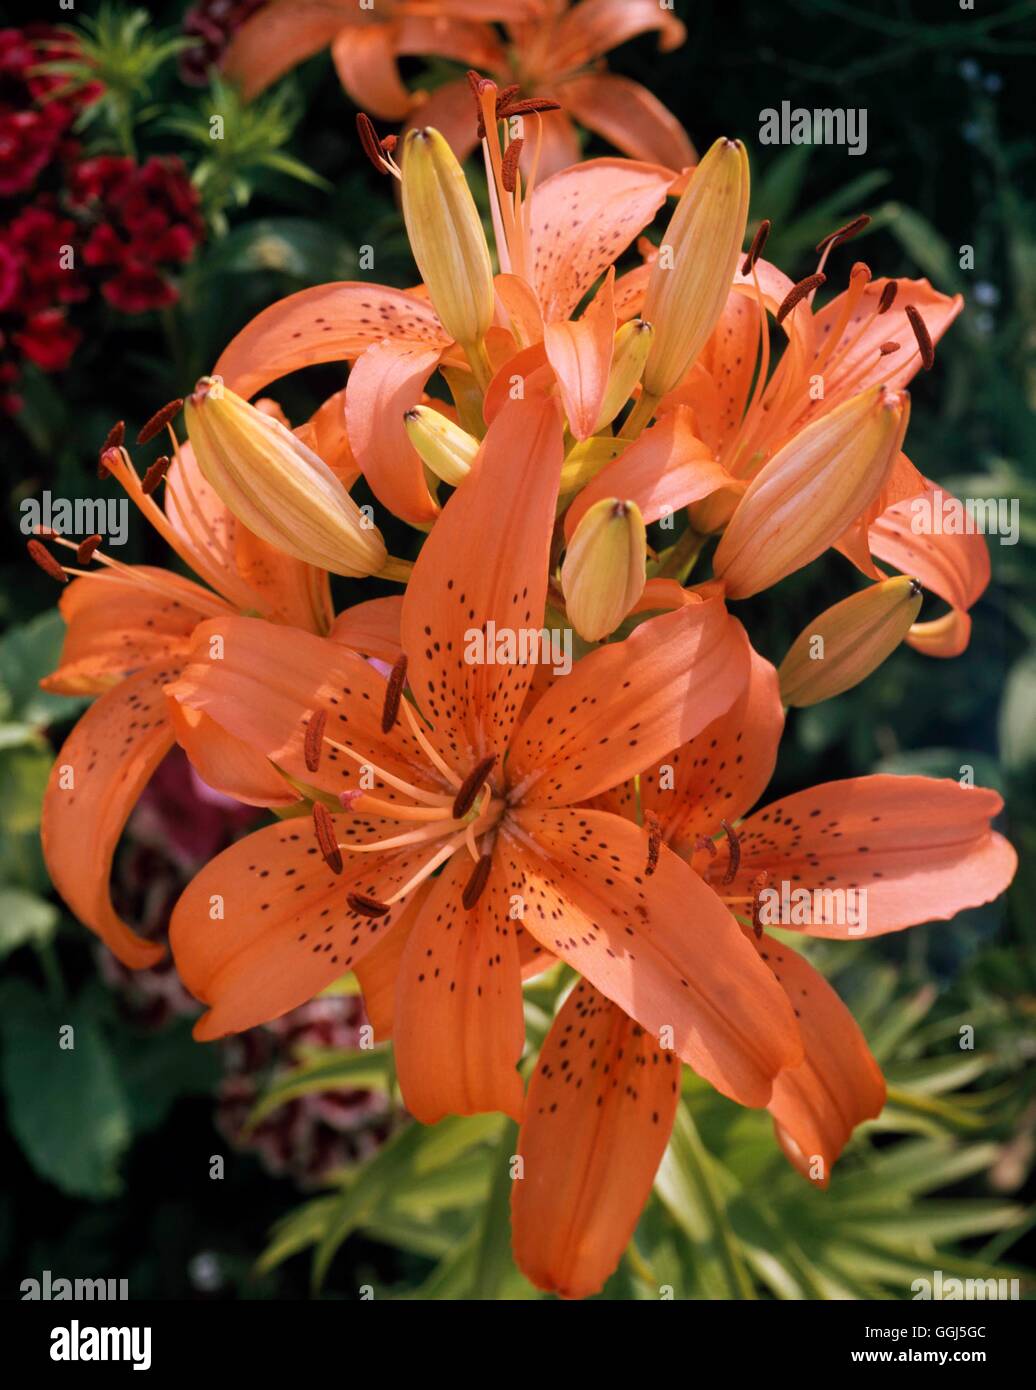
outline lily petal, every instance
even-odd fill
[[[1004,805],[997,792],[944,779],[880,774],[822,784],[773,803],[750,816],[740,828],[740,869],[730,894],[751,892],[751,879],[762,870],[770,871],[772,887],[785,880],[793,889],[865,889],[866,918],[861,928],[833,922],[781,923],[807,935],[850,940],[887,933],[924,922],[950,919],[960,911],[995,900],[1011,882],[1018,862],[1013,847],[989,825]],[[721,874],[721,865],[707,873],[712,880]]]
[[[783,1067],[797,1065],[803,1056],[793,1012],[782,990],[717,897],[683,861],[662,845],[654,875],[646,878],[647,838],[642,829],[619,817],[586,808],[555,811],[519,811],[515,817],[528,845],[505,832],[514,865],[522,872],[523,926],[656,1037],[664,1036],[683,1060],[724,1094],[748,1106],[763,1106],[769,1101],[774,1077]]]
[[[525,1117],[517,1144],[524,1167],[510,1194],[515,1262],[535,1286],[571,1299],[596,1293],[615,1268],[635,1228],[669,1138],[679,1096],[680,1067],[674,1052],[661,1049],[648,1033],[583,979],[572,990],[549,1031],[529,1087]]]
[[[534,189],[530,212],[530,236],[533,252],[532,275],[546,322],[567,320],[590,287],[653,218],[665,201],[673,174],[660,166],[617,158],[602,158],[579,164],[552,175]]]
[[[346,424],[353,453],[374,494],[387,508],[413,525],[423,525],[435,519],[440,509],[427,488],[423,463],[407,436],[403,420],[404,412],[420,401],[424,385],[439,360],[439,350],[399,341],[385,340],[367,349],[354,364],[346,389]]]
[[[627,78],[608,73],[589,73],[564,82],[558,89],[559,98],[572,117],[632,158],[662,165],[677,172],[696,163],[695,149],[679,121],[647,88]]]
[[[194,1037],[205,1042],[273,1019],[308,1000],[353,968],[388,933],[405,909],[401,902],[377,919],[360,915],[347,905],[346,896],[353,891],[383,900],[404,884],[428,852],[419,846],[389,854],[346,856],[344,873],[336,876],[320,856],[310,822],[292,818],[252,833],[211,860],[189,884],[173,910],[170,940],[178,971],[187,989],[210,1008],[194,1027]],[[374,818],[334,817],[339,842],[364,841],[386,832],[387,824]]]
[[[776,1079],[768,1108],[774,1120],[776,1136],[789,1160],[801,1174],[823,1189],[828,1186],[832,1167],[858,1124],[881,1114],[887,1093],[883,1075],[850,1011],[824,977],[791,948],[765,936],[756,944],[761,957],[770,967],[794,1007],[805,1049],[805,1060],[797,1067],[782,1071]]]
[[[361,282],[342,281],[303,290],[278,301],[261,312],[235,336],[220,357],[213,372],[238,394],[247,399],[278,378],[308,365],[354,359],[370,345],[388,337],[421,345],[445,347],[450,342],[429,302],[411,293]]]
[[[394,665],[402,651],[400,634],[403,600],[401,594],[384,598],[364,601],[354,605],[337,616],[328,634],[330,638],[362,654]]]
[[[655,0],[584,0],[579,4],[568,9],[559,23],[552,57],[559,67],[581,66],[643,33],[657,31],[660,51],[668,52],[681,45],[687,36],[685,26],[673,13],[661,8]]]
[[[594,434],[607,388],[613,353],[616,324],[614,304],[614,268],[610,267],[601,287],[580,319],[548,324],[543,335],[548,359],[556,375],[570,430],[577,440],[584,440]]]
[[[473,663],[472,637],[492,621],[500,631],[539,630],[543,622],[549,549],[562,457],[562,430],[555,400],[527,393],[526,399],[508,402],[493,419],[469,476],[452,496],[420,552],[403,601],[402,643],[409,659],[408,678],[417,703],[433,727],[439,749],[455,766],[458,754],[475,758],[505,753],[535,667],[495,660],[492,650],[482,654],[491,659]]]
[[[285,73],[326,47],[342,27],[355,20],[357,7],[349,0],[280,0],[262,7],[262,11],[250,17],[234,34],[224,56],[222,67],[226,76],[239,84],[246,100],[251,100]]]
[[[148,780],[173,744],[173,731],[166,716],[163,686],[178,673],[176,666],[159,661],[144,668],[101,695],[79,720],[58,753],[44,797],[40,832],[45,861],[55,887],[78,919],[98,935],[123,964],[135,969],[152,965],[164,955],[164,946],[141,939],[115,912],[110,899],[109,880],[113,855],[124,826]]]
[[[359,108],[384,121],[400,121],[406,117],[414,100],[399,76],[396,59],[400,34],[398,25],[392,22],[383,22],[375,24],[353,25],[339,31],[331,41],[331,54],[342,88]]]
[[[455,854],[440,874],[406,941],[398,977],[395,1026],[395,1054],[400,1085],[407,1108],[421,1123],[435,1123],[449,1113],[466,1115],[498,1109],[520,1120],[524,1096],[517,1065],[523,1049],[525,1034],[516,923],[509,920],[510,884],[496,861],[477,904],[469,910],[462,906],[461,895],[474,866],[468,855]]]
[[[719,598],[644,621],[627,639],[597,648],[577,663],[572,672],[544,694],[522,726],[510,756],[512,786],[529,779],[523,803],[528,806],[566,806],[595,795],[650,766],[668,750],[687,741],[730,708],[748,679],[750,649],[742,626],[729,616]]]
[[[194,769],[206,784],[246,804],[267,807],[292,805],[300,800],[300,795],[264,756],[234,736],[204,713],[170,699],[167,705],[167,712],[178,742],[186,753]]]

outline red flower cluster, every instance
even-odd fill
[[[185,35],[199,41],[181,54],[179,65],[181,79],[190,85],[203,86],[208,84],[213,69],[219,67],[224,53],[233,34],[267,0],[202,0],[187,11],[183,25]]]
[[[204,232],[198,195],[181,160],[175,157],[150,157],[142,166],[125,157],[103,156],[79,163],[70,174],[69,205],[83,217],[87,236],[83,249],[83,263],[90,268],[108,272],[101,281],[101,292],[112,306],[126,313],[139,313],[175,302],[178,290],[163,272],[163,267],[182,264],[190,259]]]
[[[132,315],[175,302],[178,292],[169,272],[189,260],[204,232],[198,196],[180,159],[154,157],[139,165],[131,158],[107,155],[83,160],[71,131],[78,114],[102,92],[99,83],[77,88],[74,93],[58,94],[64,78],[39,71],[42,65],[74,54],[74,40],[47,25],[0,30],[0,409],[15,413],[22,402],[15,391],[25,360],[50,373],[66,369],[84,333],[68,319],[68,306],[89,300],[98,288],[109,305]]]

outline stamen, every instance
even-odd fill
[[[740,837],[726,820],[722,820],[721,825],[728,841],[728,863],[721,882],[726,885],[732,882],[736,876],[740,865]]]
[[[337,845],[337,839],[333,821],[329,811],[323,803],[317,802],[313,804],[313,815],[314,829],[318,845],[325,861],[334,874],[340,874],[344,866],[342,855]]]
[[[66,584],[69,580],[63,569],[51,552],[39,541],[31,538],[27,543],[27,549],[30,556],[33,560],[49,577],[62,584]]]
[[[837,245],[849,240],[865,228],[873,219],[864,213],[822,239],[815,248],[818,253],[828,249],[832,249]]]
[[[890,354],[899,350],[902,345],[898,342],[894,341],[888,341],[879,345],[879,352],[882,357]]]
[[[171,461],[168,456],[163,455],[148,467],[141,485],[143,495],[151,495],[156,489],[168,471]]]
[[[304,757],[305,765],[308,771],[315,773],[319,770],[327,715],[325,710],[319,709],[312,712],[309,716],[306,724],[304,740]]]
[[[821,271],[807,277],[795,285],[785,298],[778,309],[776,318],[777,324],[782,324],[787,315],[805,298],[826,282],[826,277]]]
[[[923,369],[928,372],[934,364],[935,356],[934,345],[924,320],[920,313],[914,305],[909,304],[905,306],[905,313],[916,338],[922,361]]]
[[[108,449],[122,447],[125,437],[125,423],[121,420],[111,427],[100,449],[99,456],[104,454]]]
[[[561,110],[561,103],[551,99],[539,97],[531,97],[510,102],[498,106],[496,113],[499,119],[506,119],[514,115],[535,114]]]
[[[455,819],[463,819],[471,809],[479,792],[487,778],[496,761],[496,755],[494,754],[481,760],[462,782],[456,794],[452,808],[452,814]]]
[[[662,840],[662,825],[659,816],[654,812],[649,810],[644,813],[644,825],[648,832],[648,845],[647,860],[644,872],[645,877],[653,875],[657,868]]]
[[[462,892],[462,905],[466,910],[470,910],[474,907],[484,891],[492,868],[492,853],[482,855],[478,860]]]
[[[89,564],[92,560],[95,552],[101,543],[102,537],[98,534],[94,534],[80,542],[76,550],[77,563],[84,565]]]
[[[325,738],[327,746],[339,752],[370,772],[380,780],[418,801],[435,806],[449,806],[451,798],[447,794],[431,792],[416,786],[390,773],[373,762],[369,756],[330,738]],[[404,703],[404,710],[409,708]]]
[[[355,892],[347,895],[347,903],[352,910],[363,916],[375,919],[389,914],[390,906],[373,897]]]
[[[374,126],[369,117],[364,112],[358,112],[356,118],[356,125],[361,145],[366,155],[379,173],[384,174],[389,172]]]
[[[406,678],[407,666],[407,658],[404,652],[398,659],[392,669],[387,684],[381,720],[382,733],[388,734],[396,724]]]
[[[757,940],[763,936],[763,927],[760,920],[761,906],[761,892],[769,884],[770,876],[768,871],[764,870],[756,874],[752,881],[753,893],[751,915],[752,930]]]
[[[758,260],[766,243],[772,224],[769,219],[764,219],[759,225],[741,269],[742,275],[747,276]]]
[[[445,842],[441,849],[429,860],[399,889],[387,900],[387,906],[391,906],[403,898],[416,887],[434,873],[436,869],[453,855],[463,842],[463,834],[459,834]]]
[[[877,313],[882,314],[886,313],[892,305],[896,297],[898,290],[898,283],[894,280],[889,280],[883,288],[878,304]]]
[[[164,406],[151,417],[140,431],[137,437],[137,444],[145,444],[149,442],[170,422],[176,417],[183,405],[183,398],[177,398]]]
[[[409,702],[403,700],[401,707],[412,733],[425,755],[452,789],[460,788],[461,780],[440,756],[425,735]]]
[[[501,168],[501,180],[503,188],[510,193],[514,193],[516,186],[519,162],[524,143],[523,138],[516,138],[508,146],[503,156]]]

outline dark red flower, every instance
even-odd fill
[[[178,292],[173,284],[148,265],[135,262],[124,264],[124,268],[102,285],[102,293],[112,306],[127,314],[140,313],[174,303],[178,297]]]
[[[229,40],[238,27],[262,6],[265,0],[202,0],[187,11],[183,25],[184,34],[199,41],[181,54],[179,62],[180,75],[183,81],[191,85],[204,86],[209,83],[213,68],[218,69]]]
[[[14,342],[25,357],[45,372],[57,372],[66,368],[82,338],[81,332],[68,323],[63,310],[51,307],[29,317],[23,330],[12,335]]]

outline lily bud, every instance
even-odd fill
[[[467,477],[479,447],[479,441],[436,409],[418,404],[404,413],[404,426],[410,441],[426,466],[443,482],[455,487]]]
[[[611,369],[595,432],[610,424],[631,396],[643,373],[654,337],[654,331],[651,324],[638,317],[620,326],[615,336]]]
[[[492,321],[495,301],[492,267],[484,230],[464,174],[447,141],[437,130],[427,127],[410,131],[405,139],[402,169],[402,209],[412,250],[433,304],[448,334],[463,346],[470,347],[482,341]]]
[[[652,269],[642,314],[654,326],[654,339],[643,376],[644,391],[656,399],[677,386],[709,338],[727,300],[744,239],[748,213],[750,180],[747,154],[741,142],[719,138],[698,165],[676,207]]]
[[[880,385],[861,392],[799,431],[753,478],[727,526],[714,557],[713,568],[730,598],[748,598],[811,562],[840,537],[859,519],[884,485],[902,443],[909,416],[909,397]]]
[[[356,578],[379,572],[388,558],[380,531],[366,523],[355,502],[324,461],[275,418],[252,405],[215,380],[203,377],[185,405],[186,428],[201,472],[231,512],[251,531],[286,554],[331,572]]]
[[[640,597],[646,580],[646,530],[640,510],[634,502],[605,498],[590,507],[580,521],[568,546],[560,577],[569,617],[580,636],[589,641],[599,641],[619,625]]]
[[[918,579],[900,576],[873,584],[824,611],[798,635],[778,669],[781,697],[785,704],[800,707],[813,705],[852,688],[873,672],[903,640],[921,608],[923,593]]]

